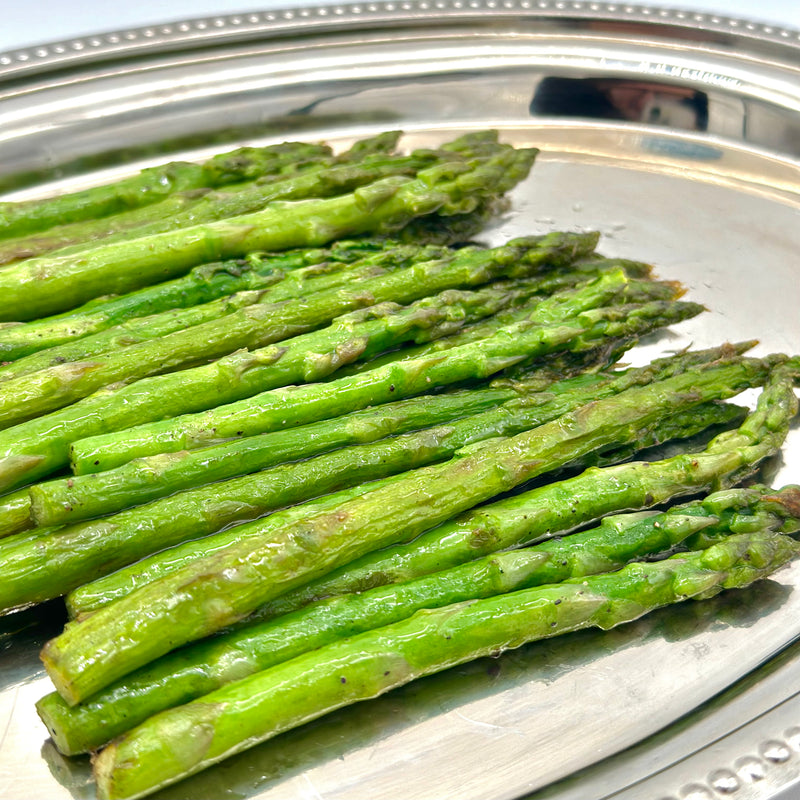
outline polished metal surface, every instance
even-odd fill
[[[511,210],[485,233],[487,242],[559,228],[600,229],[603,252],[651,261],[661,276],[685,282],[689,298],[707,304],[708,313],[642,343],[630,357],[636,362],[686,346],[758,338],[757,353],[800,350],[800,43],[797,34],[731,20],[599,3],[465,2],[336,6],[214,25],[212,20],[126,42],[105,40],[90,56],[59,53],[53,45],[32,67],[15,55],[0,56],[0,186],[14,199],[94,183],[168,157],[193,158],[232,145],[295,138],[326,139],[339,146],[376,130],[403,128],[407,146],[432,144],[479,127],[497,126],[505,140],[543,149],[530,178],[513,193]],[[800,563],[751,589],[661,612],[609,633],[588,632],[538,644],[441,674],[287,734],[157,795],[161,798],[323,798],[327,800],[543,799],[694,800],[774,798],[798,782],[800,707],[799,697]],[[0,798],[92,798],[88,760],[59,757],[36,718],[32,703],[50,688],[38,665],[37,648],[61,623],[58,603],[5,621],[0,626]],[[764,466],[764,478],[776,485],[800,481],[800,428],[795,427],[781,457]]]

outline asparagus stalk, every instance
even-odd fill
[[[499,407],[440,426],[364,445],[337,450],[308,460],[292,462],[255,474],[168,496],[162,500],[84,525],[56,528],[32,541],[25,537],[0,543],[0,559],[4,565],[4,580],[0,592],[0,609],[8,610],[66,593],[85,581],[86,574],[104,574],[178,542],[202,537],[237,522],[253,519],[275,509],[364,481],[373,480],[451,457],[458,451],[496,437],[520,432],[555,418],[598,394],[590,388],[569,386],[548,403],[529,402],[524,395]],[[760,373],[758,365],[745,364],[738,379],[735,370],[724,373],[733,383]],[[634,439],[641,443],[651,437],[650,425],[638,426]],[[639,381],[623,376],[616,391]],[[56,524],[69,519],[69,513],[52,515]],[[38,502],[34,499],[34,515],[42,523]],[[234,543],[247,533],[235,531],[232,535]],[[707,376],[698,376],[697,383],[707,383]],[[231,534],[222,533],[219,538],[230,541]],[[682,410],[678,402],[673,418]],[[630,434],[622,437],[622,441],[632,441]],[[213,542],[214,549],[220,549],[220,542]],[[254,533],[261,535],[260,525]],[[688,407],[696,409],[694,401]]]
[[[172,374],[144,379],[129,386],[111,387],[67,408],[16,426],[0,434],[0,485],[10,489],[28,483],[67,463],[69,444],[80,438],[183,412],[192,411],[250,396],[276,385],[276,373],[297,358],[301,358],[303,381],[318,380],[346,361],[363,355],[364,342],[354,336],[352,342],[327,357],[310,358],[302,348],[289,357],[279,346],[252,352],[239,352],[207,365]],[[603,311],[591,318],[577,320],[572,328],[555,326],[523,339],[522,345],[501,339],[483,346],[496,357],[488,364],[491,372],[528,355],[525,348],[545,353],[571,342],[578,348],[589,349],[582,335],[589,328],[589,336],[604,339],[608,332],[642,332],[697,313],[700,307],[689,304],[661,304],[639,306],[629,315],[624,307]],[[415,394],[432,389],[434,377],[442,385],[488,374],[484,352],[463,353],[455,372],[440,358],[431,359],[433,374],[415,375]],[[366,379],[367,391],[355,407],[364,407],[384,395],[383,402],[409,394],[398,391],[395,396],[391,378],[401,376],[390,370],[388,375],[379,376],[378,392],[372,391],[370,378]],[[329,415],[311,407],[309,420]],[[313,336],[309,335],[293,344],[310,345]],[[331,330],[319,334],[329,346]],[[327,397],[327,389],[313,393],[316,399]],[[421,361],[413,365],[417,369],[427,366]],[[519,353],[522,347],[522,354],[509,358],[508,352]],[[408,364],[403,371],[414,376]],[[284,399],[275,397],[276,403],[285,404]],[[364,383],[364,377],[350,384]]]
[[[191,703],[160,713],[105,748],[95,760],[94,772],[101,798],[136,798],[181,779],[248,747],[335,709],[377,695],[415,679],[473,659],[511,649],[531,641],[593,626],[605,630],[635,619],[656,608],[693,597],[706,598],[724,589],[739,588],[765,577],[797,555],[800,546],[789,537],[773,533],[735,535],[705,551],[683,554],[655,563],[635,563],[614,572],[418,612],[408,619],[336,642],[230,684]],[[199,726],[209,734],[200,739],[195,735]]]
[[[244,180],[255,180],[274,173],[293,172],[320,162],[324,165],[355,160],[368,155],[391,153],[396,147],[403,132],[396,130],[383,132],[355,142],[349,150],[335,157],[328,146],[317,144],[308,150],[298,149],[297,143],[287,142],[265,147],[242,147],[228,153],[217,154],[203,163],[203,167],[211,186],[220,186]],[[497,137],[490,131],[485,131],[487,141],[496,141]]]
[[[658,448],[670,442],[669,453],[675,453],[679,447],[687,451],[696,451],[699,447],[696,438],[700,433],[704,435],[703,445],[715,434],[738,427],[748,416],[748,408],[734,403],[713,401],[694,408],[687,412],[679,412],[673,417],[666,419],[653,429],[650,438],[635,443],[625,443],[600,450],[582,458],[567,467],[567,470],[586,469],[592,466],[606,466],[628,461],[635,457],[639,451]],[[653,457],[653,452],[639,456],[644,460],[648,460],[648,456]],[[660,451],[660,455],[667,455]]]
[[[302,143],[285,143],[255,151],[238,151],[221,158],[215,157],[206,165],[187,162],[174,162],[145,169],[136,175],[121,180],[115,183],[44,199],[15,203],[9,202],[0,204],[0,238],[23,235],[66,223],[106,216],[128,209],[137,208],[156,203],[171,194],[201,188],[224,185],[261,174],[268,174],[287,162],[332,153],[327,146]],[[220,170],[219,163],[226,163],[227,167]]]
[[[226,402],[227,429],[221,416],[218,431],[204,430],[199,438],[220,439],[287,427],[339,415],[347,411],[418,394],[469,379],[484,378],[534,353],[541,355],[560,350],[590,351],[609,341],[649,331],[696,314],[702,308],[694,304],[657,302],[636,306],[610,307],[582,313],[567,324],[528,327],[513,332],[515,337],[501,336],[460,348],[446,355],[417,360],[339,382],[320,386],[312,384],[258,395],[251,406],[269,411],[255,422],[256,431],[246,431],[237,398],[253,396],[263,388],[264,378],[274,380],[273,349],[266,360],[257,353],[237,353],[206,366],[183,371],[180,376],[170,375],[144,379],[126,387],[106,389],[69,407],[0,432],[0,485],[10,489],[29,483],[67,464],[70,443],[111,430],[118,430],[141,422]],[[318,378],[331,370],[331,360],[306,364],[306,378]],[[145,438],[144,454],[162,449],[148,434]],[[102,462],[97,454],[89,459],[96,469]],[[122,458],[121,464],[142,452]],[[167,443],[163,449],[180,449]],[[131,427],[125,437],[134,435]]]
[[[235,293],[249,293],[253,303],[267,291],[271,302],[277,302],[346,283],[350,278],[359,279],[412,263],[446,257],[449,253],[448,248],[431,246],[387,245],[384,249],[374,242],[346,243],[339,247],[293,251],[282,254],[251,254],[245,259],[203,265],[192,270],[189,275],[116,298],[93,301],[73,312],[0,329],[0,353],[14,363],[0,367],[0,380],[114,348],[102,334],[109,331],[124,331],[133,343],[143,324],[148,329],[152,318],[168,314],[174,317],[182,311],[187,314],[186,324],[197,324],[192,317],[194,307],[224,307],[227,297]]]
[[[102,217],[54,227],[36,234],[0,243],[0,264],[56,250],[57,255],[71,255],[91,247],[100,239],[106,244],[133,236],[138,237],[254,211],[277,199],[296,199],[306,197],[325,197],[351,190],[370,180],[391,174],[412,174],[416,169],[433,164],[447,153],[451,161],[455,152],[461,157],[487,156],[501,149],[494,131],[482,146],[441,151],[418,150],[407,156],[392,154],[400,132],[390,132],[355,144],[348,152],[335,156],[324,146],[298,145],[290,142],[280,158],[261,156],[265,148],[245,148],[220,157],[218,168],[207,161],[203,166],[211,187],[225,186],[224,192],[198,189],[173,194],[155,204]],[[307,148],[308,156],[303,158],[302,147]]]
[[[395,155],[369,156],[357,163],[337,164],[335,159],[324,159],[301,171],[274,176],[247,184],[237,184],[221,191],[209,191],[197,197],[174,196],[150,209],[151,215],[158,211],[158,215],[145,225],[141,223],[142,214],[138,216],[134,230],[112,230],[100,240],[104,246],[135,238],[150,236],[204,223],[213,222],[259,211],[272,202],[332,197],[346,193],[385,177],[396,176],[412,176],[419,170],[436,164],[444,154],[431,151],[416,151],[408,156]],[[50,254],[58,257],[79,255],[97,244],[89,235],[85,241],[60,248]],[[83,224],[82,228],[103,228],[104,219]],[[79,237],[89,231],[78,231]],[[120,222],[115,216],[110,222]],[[132,221],[123,219],[123,225]]]
[[[529,150],[503,151],[490,158],[439,164],[418,172],[416,177],[388,177],[335,198],[274,202],[259,212],[212,223],[96,247],[75,256],[33,258],[0,270],[0,319],[28,319],[62,311],[105,293],[130,291],[144,285],[184,274],[199,263],[238,256],[256,250],[272,250],[321,245],[341,237],[370,233],[384,233],[401,227],[413,218],[427,214],[454,214],[472,211],[482,198],[502,194],[527,175],[536,152]]]
[[[110,470],[60,479],[30,487],[33,517],[39,525],[49,526],[96,517],[172,494],[181,490],[263,470],[286,461],[307,458],[334,448],[378,439],[393,432],[434,425],[440,408],[449,409],[462,395],[423,398],[360,411],[309,425],[235,440],[193,451],[183,451],[137,459]],[[545,395],[535,394],[516,401],[510,399],[518,393],[512,388],[505,390],[508,403],[496,412],[482,414],[481,423],[494,419],[489,428],[495,436],[521,431],[525,426],[542,423],[587,402],[616,394],[630,386],[643,384],[703,363],[698,353],[689,353],[678,357],[656,361],[653,365],[615,375],[582,375],[553,384]],[[717,349],[703,353],[713,363],[725,349]],[[455,433],[463,423],[454,422],[450,433]],[[464,447],[466,439],[454,447]]]
[[[442,339],[423,343],[415,346],[406,346],[371,360],[368,364],[353,364],[341,371],[341,375],[350,375],[400,360],[422,357],[485,338],[496,333],[502,328],[526,320],[529,312],[524,307],[509,309],[465,327],[462,331]],[[552,292],[558,291],[574,283],[577,276],[582,275],[588,280],[592,276],[615,270],[621,270],[631,278],[644,280],[650,276],[652,268],[648,265],[626,259],[610,258],[595,258],[587,260],[582,260],[570,265],[569,270],[565,270],[543,277],[542,282],[542,290]]]
[[[103,386],[120,381],[130,381],[222,356],[241,348],[255,349],[316,328],[349,311],[387,301],[410,302],[448,288],[481,285],[502,276],[523,277],[571,257],[574,251],[573,236],[555,236],[516,240],[503,247],[487,250],[468,248],[456,252],[447,259],[420,263],[356,281],[353,287],[339,286],[305,297],[280,303],[256,301],[236,310],[230,310],[231,301],[222,301],[223,315],[207,321],[101,355],[90,360],[61,364],[0,383],[0,426],[7,426],[54,410],[87,396]],[[625,281],[624,272],[610,273],[610,280]],[[675,295],[666,284],[662,287],[664,296]],[[170,328],[176,324],[175,319],[167,317]]]
[[[30,257],[55,248],[63,249],[71,245],[110,237],[117,233],[125,235],[133,228],[153,232],[173,228],[176,217],[185,216],[186,210],[202,203],[210,189],[224,186],[237,189],[248,189],[254,182],[275,181],[312,169],[324,169],[378,155],[388,155],[396,147],[401,131],[390,131],[356,143],[345,153],[335,156],[327,145],[298,142],[286,142],[265,147],[245,147],[215,156],[200,165],[182,163],[153,168],[112,186],[103,186],[57,199],[56,213],[49,218],[52,224],[43,231],[34,223],[32,227],[37,233],[5,241],[0,247],[0,262]],[[129,192],[149,175],[159,180],[161,196],[143,198]],[[114,201],[116,191],[121,191],[120,210],[107,215],[108,208],[97,208],[97,214],[91,214],[92,202]],[[159,170],[171,171],[176,166],[182,172],[183,185],[170,186],[164,183]],[[52,197],[29,204],[8,204],[13,212],[24,216],[28,208],[40,209],[52,202]],[[77,218],[69,213],[63,218],[58,212],[59,208],[75,211],[74,206],[78,207]]]
[[[51,693],[37,703],[37,709],[61,753],[71,755],[94,750],[155,714],[208,693],[233,680],[237,680],[343,638],[406,619],[416,611],[618,569],[631,560],[665,551],[701,533],[707,546],[728,534],[772,530],[788,533],[800,527],[800,487],[789,487],[777,492],[760,486],[723,492],[656,514],[631,514],[605,518],[597,528],[565,538],[554,539],[531,548],[493,555],[398,585],[330,598],[275,620],[251,625],[197,644],[189,650],[168,654],[100,693],[86,703],[70,708],[57,693]]]
[[[257,182],[247,186],[235,185],[229,190],[210,192],[184,211],[179,210],[174,219],[149,226],[144,230],[147,235],[203,222],[209,222],[254,212],[277,200],[292,200],[329,197],[349,192],[384,177],[395,176],[413,176],[420,170],[442,161],[443,157],[453,161],[453,154],[428,150],[417,150],[408,155],[384,154],[369,154],[349,163],[322,165],[294,174]],[[501,152],[501,146],[493,146],[493,152]]]
[[[63,365],[90,360],[98,368],[107,370],[121,359],[118,355],[111,356],[111,364],[99,357],[144,342],[151,342],[149,346],[138,350],[142,356],[173,344],[173,338],[158,344],[152,343],[170,334],[212,321],[218,323],[200,329],[200,333],[218,330],[226,324],[226,318],[234,312],[257,304],[265,306],[293,301],[298,311],[306,297],[326,292],[335,298],[334,289],[345,290],[360,285],[361,281],[378,277],[392,270],[427,261],[433,249],[427,248],[402,248],[391,252],[391,260],[386,258],[389,253],[360,260],[351,265],[316,265],[300,268],[286,275],[273,272],[271,284],[259,289],[240,291],[210,302],[136,318],[94,334],[25,357],[0,367],[0,382],[50,369],[51,371],[14,383],[16,387],[38,385],[69,367]],[[548,285],[544,279],[519,284],[515,291],[520,301],[539,292],[540,285]],[[440,249],[437,255],[450,255]],[[577,277],[573,276],[572,284],[577,283]],[[567,286],[570,280],[561,279]],[[127,356],[121,356],[123,364]]]
[[[130,593],[139,587],[157,580],[182,566],[214,552],[222,550],[251,534],[261,537],[263,530],[234,527],[200,538],[187,541],[156,553],[119,570],[81,585],[67,595],[67,607],[72,618],[79,618]],[[628,446],[634,451],[671,439],[690,436],[717,422],[722,413],[729,413],[729,409],[714,403],[708,403],[677,414],[645,431],[640,431],[639,441]],[[568,466],[575,467],[586,461],[593,463],[598,460],[604,463],[616,463],[618,456],[626,457],[630,455],[627,448],[620,448],[606,455],[590,454]],[[195,522],[191,530],[197,530]]]
[[[0,366],[0,383],[10,382],[11,392],[19,391],[24,398],[26,391],[30,393],[32,384],[41,387],[44,382],[52,384],[55,377],[73,369],[73,365],[95,359],[94,363],[102,364],[100,357],[109,353],[118,353],[122,349],[133,345],[160,339],[172,333],[214,320],[218,320],[238,310],[262,301],[268,290],[238,292],[218,300],[189,307],[161,312],[155,315],[136,318],[96,334],[25,356],[17,360]],[[35,398],[31,416],[37,415]]]
[[[257,543],[252,536],[211,557],[203,558],[97,611],[83,622],[69,624],[63,633],[46,644],[41,656],[58,692],[71,704],[83,700],[124,675],[172,649],[241,620],[265,602],[380,547],[407,540],[469,508],[610,443],[636,439],[638,432],[682,407],[687,408],[764,380],[764,364],[744,359],[740,363],[687,372],[592,403],[527,432],[482,447],[478,452],[443,464],[414,470],[390,487],[375,490],[332,511],[280,529]]]
[[[532,355],[542,356],[558,350],[593,350],[598,344],[629,335],[635,335],[695,315],[701,308],[693,304],[654,302],[635,307],[623,306],[587,311],[561,324],[534,326],[526,324],[505,329],[489,339],[455,348],[446,354],[389,364],[375,370],[319,385],[309,385],[257,395],[200,413],[187,414],[159,422],[137,425],[126,430],[125,435],[80,433],[72,436],[71,459],[76,473],[109,469],[138,457],[200,447],[233,438],[249,436],[338,416],[349,411],[427,392],[436,387],[489,376]]]
[[[187,489],[256,472],[283,463],[305,459],[349,445],[365,444],[411,431],[443,424],[494,408],[518,396],[519,389],[487,387],[411,399],[355,412],[332,419],[188,452],[184,451],[139,459],[112,470],[57,480],[29,487],[28,492],[39,525],[59,524],[45,520],[79,521],[150,501]],[[123,489],[113,488],[121,481]]]
[[[346,419],[312,425],[275,433],[270,439],[276,453],[275,464],[308,457],[349,444],[359,444],[420,428],[439,424],[486,410],[518,396],[520,389],[508,386],[496,388],[489,387],[412,399],[374,409],[368,409],[348,415]],[[28,487],[5,497],[6,502],[0,506],[0,537],[35,526],[31,511],[31,491],[36,487]],[[159,471],[155,462],[151,462],[149,477],[142,472],[138,474],[144,483],[152,484]],[[166,460],[171,461],[173,457],[168,455]],[[242,453],[241,458],[247,458],[246,453]]]
[[[85,218],[64,224],[57,224],[42,231],[0,242],[0,264],[31,257],[55,250],[59,255],[72,254],[92,246],[100,239],[107,243],[127,237],[163,232],[188,224],[222,218],[231,193],[252,194],[259,191],[264,194],[264,203],[278,196],[286,199],[320,191],[320,196],[328,196],[347,180],[345,176],[315,183],[304,180],[309,173],[341,170],[342,165],[365,161],[372,167],[386,167],[385,163],[376,163],[376,156],[381,155],[390,162],[402,159],[391,155],[399,135],[392,132],[391,136],[372,138],[378,147],[353,148],[340,156],[334,156],[328,146],[291,142],[268,148],[242,148],[231,153],[216,156],[202,164],[201,186],[172,192],[154,203],[121,210],[113,214]],[[406,164],[430,165],[435,158],[435,154],[422,152],[412,159],[404,158]],[[359,173],[350,172],[350,181],[357,187]],[[212,190],[225,186],[224,194]]]
[[[732,486],[751,475],[761,461],[779,452],[799,405],[793,388],[794,376],[789,364],[775,368],[758,399],[757,406],[737,430],[720,434],[701,453],[687,453],[652,462],[635,462],[602,468],[591,468],[573,478],[554,482],[493,504],[488,508],[470,511],[422,534],[414,542],[402,544],[368,555],[264,605],[257,614],[267,617],[286,613],[322,597],[360,590],[384,583],[398,582],[456,565],[487,554],[561,534],[611,513],[648,508],[684,495]]]

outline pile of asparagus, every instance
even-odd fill
[[[688,351],[632,369],[620,361],[638,338],[703,312],[674,282],[656,280],[647,264],[599,256],[597,233],[556,233],[521,238],[491,249],[469,242],[532,166],[537,151],[500,144],[492,131],[462,137],[437,149],[399,153],[397,133],[381,134],[337,155],[327,146],[296,143],[238,150],[201,164],[173,163],[104,188],[0,207],[0,354],[0,612],[7,614],[63,595],[71,620],[41,653],[56,689],[37,708],[62,754],[93,752],[98,794],[105,798],[137,798],[329,711],[480,656],[589,626],[607,629],[664,605],[740,587],[770,574],[798,554],[800,488],[752,484],[760,463],[779,452],[796,411],[800,357],[748,357],[752,341]],[[675,456],[636,460],[639,452],[668,441],[682,443]],[[753,411],[728,402],[754,386],[762,389]]]

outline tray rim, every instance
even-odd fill
[[[638,23],[650,29],[691,33],[694,40],[733,40],[749,49],[779,46],[790,60],[800,61],[800,30],[742,18],[672,7],[650,6],[588,0],[367,0],[363,2],[319,4],[192,18],[140,27],[125,28],[43,43],[0,53],[0,82],[42,74],[67,68],[86,67],[113,60],[264,39],[276,39],[314,33],[329,33],[402,24],[425,25],[434,22],[466,23],[485,20],[489,17],[533,21],[564,20]]]

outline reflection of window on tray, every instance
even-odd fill
[[[686,130],[706,130],[708,125],[708,98],[706,94],[688,88],[650,82],[607,78],[586,78],[582,79],[555,77],[546,77],[539,83],[530,106],[531,114],[539,116],[560,116],[624,120],[660,125]]]

